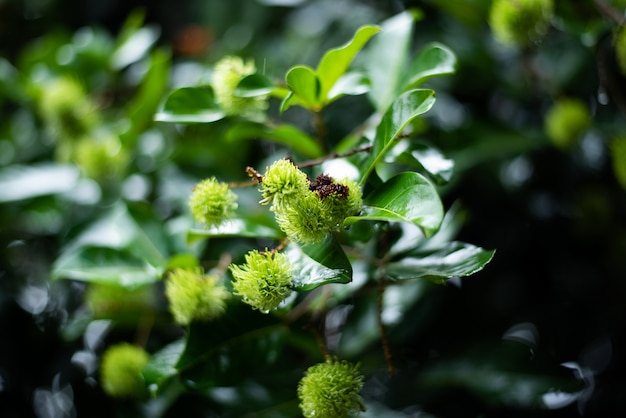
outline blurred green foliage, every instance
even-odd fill
[[[438,416],[618,416],[623,413],[626,273],[625,76],[622,68],[625,2],[614,0],[555,1],[549,25],[518,46],[501,44],[489,25],[492,1],[222,0],[147,3],[0,0],[0,315],[0,416],[140,416],[299,416],[297,386],[307,367],[324,361],[325,350],[362,365],[364,417]],[[194,184],[212,176],[235,183],[248,181],[246,165],[262,170],[283,155],[302,162],[335,152],[344,153],[370,144],[372,153],[357,152],[344,158],[362,176],[367,208],[361,216],[347,219],[350,229],[339,241],[330,239],[312,249],[290,244],[285,250],[301,271],[292,301],[267,316],[236,300],[228,301],[227,314],[214,322],[193,322],[183,329],[172,321],[162,279],[170,268],[197,268],[225,273],[229,262],[241,262],[247,250],[276,245],[284,236],[264,208],[259,208],[257,188],[237,188],[241,222],[219,230],[195,226],[187,205]],[[141,374],[152,397],[135,401],[112,399],[102,389],[100,362],[107,349],[122,341],[145,347],[151,358]],[[210,85],[216,62],[231,54],[256,63],[255,73],[238,84],[237,95],[250,98],[270,95],[267,121],[223,113]],[[550,108],[566,99],[582,103],[589,115],[559,118],[550,122]],[[348,69],[337,95],[322,80],[336,81]],[[356,36],[360,27],[377,24],[384,30]],[[567,132],[567,147],[558,146],[552,132]],[[342,52],[329,52],[352,39],[356,42]],[[405,190],[400,205],[393,206],[395,192]],[[406,108],[393,101],[405,93]],[[371,131],[358,129],[369,120]]]

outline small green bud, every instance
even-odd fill
[[[67,138],[74,139],[84,136],[98,124],[98,114],[95,105],[87,95],[83,87],[76,79],[69,77],[60,77],[50,81],[39,91],[35,92],[38,97],[38,104],[42,116],[59,141]]]
[[[340,229],[346,217],[357,214],[361,209],[363,203],[361,190],[355,182],[349,179],[337,181],[328,175],[322,174],[312,181],[296,166],[290,161],[283,159],[277,161],[268,168],[262,179],[262,204],[272,204],[270,209],[275,212],[276,221],[281,229],[292,240],[299,243],[308,244],[320,242],[331,232]]]
[[[242,297],[244,302],[265,313],[278,307],[282,301],[292,293],[292,268],[286,256],[281,253],[266,251],[262,253],[254,249],[245,255],[245,264],[240,266],[231,263],[229,268],[235,280],[233,284],[234,294]]]
[[[320,363],[309,368],[299,383],[297,391],[303,416],[307,418],[315,417],[334,418],[345,418],[351,413],[360,411],[364,409],[359,394],[363,385],[363,376],[358,372],[358,367],[346,361],[340,361],[336,358],[328,357],[325,363]]]
[[[612,140],[610,144],[610,148],[614,172],[616,177],[618,181],[625,190],[626,188],[626,136],[622,136],[616,138]]]
[[[282,201],[295,199],[309,190],[309,182],[305,173],[303,172],[290,161],[285,159],[280,159],[267,168],[262,180],[262,187],[261,191],[263,196],[262,204],[267,204],[271,203],[276,206],[280,206]]]
[[[189,325],[193,320],[204,321],[212,320],[222,315],[226,308],[226,300],[230,297],[230,293],[217,277],[203,274],[201,268],[186,269],[182,268],[176,268],[170,272],[165,283],[165,292],[170,304],[170,311],[179,325]]]
[[[75,162],[83,171],[90,178],[100,181],[114,180],[122,177],[126,171],[130,160],[128,152],[123,147],[118,137],[113,135],[105,135],[99,138],[85,137],[76,142],[73,152],[73,158]]]
[[[340,229],[346,217],[357,214],[362,206],[362,194],[359,187],[354,181],[347,179],[338,181],[325,174],[321,174],[313,181],[308,183],[308,189],[294,194],[288,199],[279,199],[280,204],[273,206],[279,226],[293,241],[305,244],[309,244],[322,241],[329,233]]]
[[[548,30],[554,11],[554,5],[552,0],[494,0],[492,3],[489,16],[489,22],[493,31],[495,38],[504,45],[513,46],[527,46],[542,39]]]
[[[256,69],[253,61],[244,62],[240,57],[232,56],[228,56],[223,58],[215,65],[211,83],[216,97],[216,101],[225,112],[230,115],[240,115],[254,119],[262,119],[263,113],[267,108],[267,96],[251,97],[239,97],[235,96],[235,91],[239,83],[243,78],[256,72]]]
[[[288,204],[284,204],[274,208],[276,220],[281,230],[293,241],[304,244],[310,244],[320,242],[331,232],[332,218],[331,220],[332,213],[324,208],[322,201],[316,193],[308,190],[305,190],[302,195]]]
[[[626,75],[626,30],[623,26],[616,34],[615,45],[615,52],[618,65],[620,70],[623,75]]]
[[[209,226],[215,226],[220,224],[227,219],[231,217],[238,206],[236,202],[238,196],[230,190],[228,184],[219,182],[216,178],[213,177],[203,181],[196,185],[190,198],[189,204],[193,217],[198,222]]]
[[[142,370],[149,360],[149,355],[142,348],[126,343],[121,343],[116,345],[109,347],[103,355],[101,365],[101,383],[104,390],[109,396],[119,398],[140,398],[146,395],[147,392],[142,374]]]
[[[557,147],[565,149],[571,147],[580,137],[590,125],[590,116],[587,106],[581,101],[577,99],[561,99],[554,104],[551,109],[547,112],[545,120],[545,130],[549,138]]]

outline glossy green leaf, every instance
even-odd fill
[[[292,266],[294,275],[293,280],[294,289],[298,291],[308,291],[325,284],[334,283],[349,283],[352,279],[352,267],[350,262],[334,235],[330,234],[322,243],[302,246],[292,243],[287,246],[285,252]]]
[[[286,76],[286,82],[293,94],[299,101],[302,105],[311,110],[319,110],[320,104],[320,88],[321,90],[320,82],[316,74],[310,67],[302,66],[297,66],[290,69]],[[289,106],[285,105],[281,107],[281,111],[286,110]],[[288,96],[283,103],[291,103],[286,100],[292,96]]]
[[[165,346],[151,356],[150,360],[144,368],[142,372],[145,381],[148,386],[156,385],[156,391],[158,391],[159,387],[167,380],[176,375],[179,371],[175,367],[179,360],[185,348],[186,342],[184,338],[173,342]]]
[[[426,178],[416,172],[404,172],[393,177],[373,191],[365,200],[361,215],[346,218],[344,222],[346,226],[362,220],[395,222],[394,221],[410,222],[420,227],[426,236],[430,236],[437,231],[443,219],[443,207],[436,189]]]
[[[168,85],[169,73],[171,65],[171,60],[170,53],[162,50],[157,50],[152,53],[149,62],[149,68],[142,81],[137,92],[128,105],[126,115],[131,125],[129,129],[120,136],[124,143],[130,146],[134,144],[141,133],[147,130],[154,122],[154,115],[158,109],[159,103],[166,91]]]
[[[452,176],[454,168],[454,161],[445,157],[440,151],[432,147],[424,145],[414,145],[412,150],[408,150],[402,153],[395,158],[396,162],[415,168],[420,172],[425,174],[438,185],[442,185],[448,183]]]
[[[352,39],[343,46],[329,50],[325,53],[320,62],[317,69],[317,75],[321,85],[320,98],[325,101],[329,94],[335,84],[346,71],[352,61],[357,54],[370,39],[373,36],[381,30],[376,26],[364,26],[359,28]]]
[[[22,166],[16,165],[4,168],[0,172],[0,202],[12,202],[41,196],[65,193],[74,189],[79,181],[80,173],[77,167],[68,165],[46,164],[37,164],[39,165]]]
[[[172,92],[167,98],[160,112],[156,114],[155,121],[179,123],[208,123],[217,121],[225,117],[225,112],[215,103],[213,91],[208,85],[201,87],[187,87],[178,89]]]
[[[240,302],[236,307],[229,306],[227,314],[214,321],[208,322],[194,322],[189,327],[185,348],[176,366],[184,383],[194,389],[211,388],[217,386],[225,386],[237,384],[242,380],[269,371],[274,363],[280,360],[282,343],[288,332],[288,328],[277,322],[273,316],[261,314]]]
[[[242,79],[237,86],[234,92],[234,95],[240,97],[249,98],[268,95],[274,91],[275,87],[269,79],[261,74],[255,73],[247,76]]]
[[[485,250],[468,243],[456,242],[451,242],[444,247],[435,251],[415,256],[406,257],[396,262],[389,263],[384,271],[391,277],[398,280],[425,278],[441,283],[452,277],[459,277],[471,275],[483,269],[485,265],[489,263],[495,254],[495,250]]]
[[[410,64],[407,76],[408,79],[403,89],[415,88],[425,81],[433,77],[453,74],[456,69],[456,57],[452,51],[447,47],[438,43],[431,43],[423,48]]]
[[[328,94],[327,102],[331,102],[345,95],[359,95],[367,93],[370,87],[369,81],[365,75],[360,73],[351,72],[343,75],[335,84]]]
[[[232,141],[248,139],[265,139],[286,145],[296,153],[308,158],[317,158],[323,156],[323,150],[320,144],[313,138],[298,128],[292,125],[283,124],[275,126],[268,126],[263,124],[251,122],[240,122],[229,129],[226,134],[225,138]]]
[[[63,255],[55,262],[51,275],[52,279],[67,279],[102,284],[110,284],[132,289],[158,281],[164,271],[163,266],[155,266],[133,254],[115,249],[102,247],[86,247]]]
[[[167,270],[178,268],[192,268],[199,267],[200,263],[198,259],[195,255],[187,253],[183,253],[179,254],[176,254],[169,259],[167,263]]]
[[[160,35],[160,29],[156,26],[147,26],[138,29],[121,44],[116,49],[111,56],[110,63],[112,68],[118,70],[142,59],[156,43]]]
[[[125,287],[133,288],[159,280],[168,262],[145,232],[129,213],[124,205],[119,204],[98,221],[91,225],[64,248],[60,256],[53,265],[51,275],[52,279],[70,279],[101,283],[115,284]]]
[[[410,122],[417,117],[426,112],[434,105],[435,99],[435,95],[434,91],[426,89],[415,89],[407,92],[398,97],[384,114],[382,119],[377,128],[372,151],[371,156],[367,161],[364,173],[361,179],[361,184],[363,184],[371,172],[382,159],[387,151],[394,145],[396,140]]]
[[[532,351],[522,343],[500,342],[496,344],[480,344],[465,350],[461,355],[445,357],[426,368],[417,375],[417,386],[420,391],[435,391],[440,395],[447,392],[456,394],[458,390],[467,391],[487,403],[518,408],[554,408],[551,398],[560,398],[561,402],[565,401],[574,402],[582,395],[585,385],[582,379],[576,376],[573,371],[561,365],[555,364],[545,353]]]
[[[244,237],[251,238],[259,238],[280,239],[284,238],[284,234],[278,229],[263,223],[258,222],[251,218],[239,218],[229,220],[218,226],[212,227],[208,229],[192,229],[187,232],[187,242],[191,243],[200,239],[215,238]]]
[[[384,113],[391,104],[402,86],[403,75],[406,70],[406,63],[413,32],[415,17],[409,10],[386,20],[382,25],[382,30],[372,41],[368,46],[365,64],[366,71],[371,82],[371,88],[369,94],[370,100],[380,113]]]

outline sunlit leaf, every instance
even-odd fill
[[[327,238],[322,242],[318,244],[313,244],[301,247],[293,243],[288,245],[285,252],[292,266],[293,274],[293,285],[295,290],[302,291],[307,291],[328,283],[349,283],[352,279],[352,267],[350,262],[334,235],[329,234]]]
[[[406,62],[412,37],[415,17],[411,12],[407,11],[386,20],[382,25],[382,31],[372,40],[367,49],[367,58],[365,62],[366,71],[371,82],[371,88],[369,94],[370,100],[379,112],[385,112],[399,92],[402,82],[402,78],[406,68]]]
[[[424,47],[411,63],[407,72],[408,78],[404,89],[414,88],[430,78],[438,76],[453,74],[456,69],[456,58],[454,54],[450,49],[443,45],[438,43],[433,43]]]
[[[326,52],[319,64],[316,72],[321,85],[320,98],[324,100],[329,97],[329,93],[335,84],[346,71],[348,67],[354,58],[372,36],[379,32],[380,28],[376,26],[364,26],[359,28],[352,39],[346,44],[340,47],[332,49]]]
[[[234,96],[240,97],[249,98],[267,95],[274,91],[275,87],[269,79],[261,74],[255,73],[247,76],[242,79],[237,86],[234,92]]]
[[[435,99],[434,91],[426,89],[417,89],[408,91],[397,98],[385,113],[377,128],[371,156],[367,162],[361,181],[362,185],[368,176],[387,151],[395,144],[395,141],[409,123],[418,116],[428,111],[434,105]]]
[[[448,278],[467,276],[475,273],[483,269],[485,265],[489,263],[495,254],[495,250],[486,250],[468,243],[452,242],[442,248],[432,252],[403,258],[396,262],[389,263],[384,270],[391,277],[398,280],[403,280],[423,278],[427,278],[438,283],[444,283]]]
[[[436,189],[426,178],[416,172],[404,172],[393,177],[372,192],[372,194],[366,197],[361,215],[346,218],[343,224],[347,226],[361,220],[396,222],[410,222],[420,227],[426,236],[430,236],[437,231],[443,219],[443,207]]]
[[[328,94],[327,101],[331,102],[345,95],[359,95],[367,93],[370,87],[369,81],[366,76],[360,73],[351,72],[343,75],[335,84]]]
[[[436,183],[440,185],[445,184],[451,180],[454,168],[454,161],[445,157],[440,151],[433,147],[422,145],[415,145],[412,150],[408,150],[402,153],[395,158],[396,162],[415,168],[420,172],[425,174]]]
[[[117,70],[121,69],[129,65],[142,59],[157,41],[160,35],[160,29],[156,26],[147,26],[138,29],[121,44],[113,53],[110,60],[111,67]]]
[[[201,87],[186,87],[175,90],[168,96],[160,112],[155,115],[155,120],[163,122],[184,123],[208,123],[217,121],[225,117],[225,112],[215,103],[213,91],[208,85]]]
[[[125,144],[132,145],[141,133],[148,129],[153,123],[155,114],[158,108],[160,100],[166,92],[171,64],[170,60],[171,58],[169,53],[162,50],[156,50],[151,55],[149,62],[149,68],[142,81],[137,92],[128,105],[126,114],[131,127],[120,136]]]
[[[39,165],[23,166],[16,165],[4,168],[0,172],[0,202],[10,202],[33,198],[40,196],[57,194],[69,192],[77,186],[79,179],[80,173],[77,167],[73,166],[50,164],[37,164]]]
[[[70,279],[101,283],[115,284],[125,287],[133,288],[159,280],[168,262],[144,231],[128,212],[125,206],[120,204],[115,206],[109,213],[87,228],[65,247],[60,256],[53,265],[51,275],[53,279]]]
[[[320,103],[320,82],[314,71],[310,68],[305,66],[297,66],[290,69],[286,76],[286,82],[289,87],[295,96],[297,97],[301,104],[311,110],[318,110]],[[286,110],[286,106],[283,110],[281,106],[282,111]],[[286,97],[285,102],[288,101]]]
[[[55,262],[51,275],[53,279],[66,279],[103,284],[111,284],[129,288],[135,288],[158,281],[164,270],[162,266],[155,266],[130,253],[114,249],[101,247],[85,247],[63,255]]]

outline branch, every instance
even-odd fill
[[[619,25],[623,25],[626,21],[624,14],[619,12],[619,11],[607,3],[603,0],[593,0],[594,4],[600,13],[606,17],[612,20]]]
[[[382,278],[379,281],[379,287],[377,305],[378,316],[377,314],[378,324],[381,336],[381,341],[384,354],[387,363],[387,367],[389,375],[392,376],[395,374],[395,369],[392,360],[392,356],[386,331],[382,318],[383,304],[383,299],[385,288],[385,284]]]
[[[371,151],[373,145],[368,145],[366,146],[358,147],[351,150],[343,153],[339,153],[335,152],[314,160],[309,160],[297,165],[301,168],[313,166],[321,164],[326,161],[338,158],[342,158],[350,156],[356,154],[360,152],[366,152]]]

